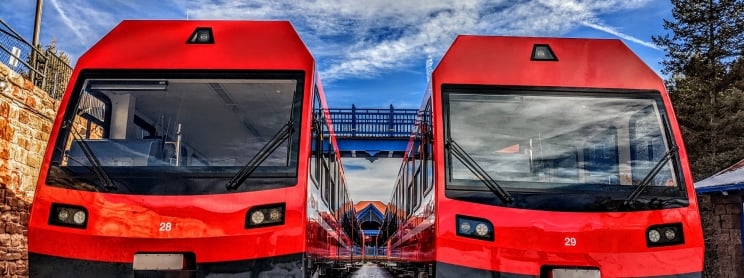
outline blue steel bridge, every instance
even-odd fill
[[[366,158],[373,161],[378,158],[401,158],[406,149],[409,137],[413,129],[418,109],[404,109],[394,108],[392,104],[387,108],[358,108],[353,104],[351,108],[330,108],[329,112],[332,120],[340,152],[342,157],[357,157]]]

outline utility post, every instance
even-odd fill
[[[31,65],[32,69],[30,69],[30,78],[35,85],[36,83],[36,75],[37,57],[40,53],[37,52],[37,49],[40,49],[39,41],[40,33],[41,18],[42,14],[43,0],[36,0],[36,5],[35,22],[34,26],[32,46]]]

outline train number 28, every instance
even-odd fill
[[[564,240],[564,245],[567,246],[576,246],[577,242],[575,237],[565,237]]]
[[[170,222],[160,222],[159,227],[159,231],[164,232],[168,232],[172,230],[172,223]]]

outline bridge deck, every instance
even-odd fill
[[[365,157],[373,159],[380,157],[402,157],[414,127],[418,111],[417,109],[396,109],[392,105],[387,109],[358,109],[353,104],[351,109],[343,108],[333,108],[329,110],[342,157]]]

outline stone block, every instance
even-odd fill
[[[11,125],[7,125],[1,130],[0,131],[0,140],[11,141],[14,135],[14,132],[15,128]]]
[[[737,194],[730,194],[728,195],[716,195],[712,197],[712,201],[717,204],[737,204],[741,205],[741,197]]]
[[[25,260],[23,257],[24,254],[21,254],[21,259],[15,262],[16,266],[16,271],[13,275],[17,275],[20,277],[25,277],[29,275],[27,257]]]
[[[29,146],[29,140],[23,137],[17,137],[16,143],[20,148],[28,150]]]
[[[724,215],[720,215],[720,224],[722,229],[739,229],[741,226],[741,221],[739,217],[740,216],[726,214]]]
[[[18,119],[21,124],[29,124],[30,120],[31,120],[29,114],[27,113],[20,113]]]
[[[12,87],[11,94],[11,95],[14,99],[19,100],[22,102],[25,102],[25,95],[20,87]]]
[[[38,155],[28,155],[25,162],[27,165],[32,167],[33,168],[38,169],[41,165],[41,157]]]
[[[5,232],[11,234],[22,234],[23,230],[23,226],[19,225],[21,224],[11,223],[6,223]]]
[[[28,91],[32,91],[34,89],[35,85],[30,80],[24,79],[23,86],[23,88],[28,95]]]
[[[729,232],[730,239],[731,244],[737,245],[741,245],[741,230],[737,229],[730,229]]]
[[[20,223],[20,212],[16,211],[12,211],[10,215],[9,221],[15,223]]]
[[[28,225],[29,215],[29,213],[25,211],[23,212],[21,212],[20,215],[19,223],[24,226],[24,227]]]
[[[697,197],[698,201],[701,205],[702,206],[703,204],[710,203],[710,195],[704,194],[698,194]]]
[[[38,101],[37,102],[36,97],[32,96],[30,96],[26,98],[26,102],[25,103],[28,107],[32,109],[36,109]]]
[[[10,116],[10,104],[6,101],[4,100],[0,100],[0,118],[9,118]]]
[[[11,235],[11,247],[17,249],[18,249],[23,246],[22,245],[24,242],[23,236],[19,234],[13,234],[15,235]]]
[[[1,213],[0,216],[0,221],[7,223],[10,221],[11,213],[12,215],[12,210],[10,211],[6,211]]]
[[[10,234],[8,234],[0,233],[0,252],[2,251],[11,245],[11,238]]]
[[[0,254],[0,260],[11,261],[15,261],[20,260],[22,256],[21,252],[11,250],[11,252],[1,253]]]
[[[740,204],[727,204],[726,203],[725,208],[727,214],[737,215],[741,214],[742,210],[742,205]]]
[[[716,204],[715,204],[714,208],[715,214],[719,215],[724,214],[726,214],[726,204],[720,203]]]
[[[42,122],[41,128],[41,132],[46,134],[51,133],[52,125],[51,123],[44,121],[46,122]]]
[[[734,271],[731,270],[730,271],[728,266],[724,267],[722,267],[722,268],[719,272],[721,278],[736,278],[738,277]]]

